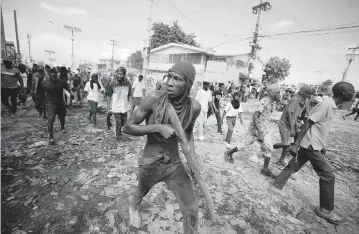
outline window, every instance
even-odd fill
[[[153,54],[152,56],[151,54],[150,61],[153,63],[163,63],[168,64],[169,62],[169,55],[167,54]]]
[[[193,64],[201,64],[201,62],[202,54],[170,54],[169,59],[169,63],[173,63],[171,64],[177,63],[181,61],[185,61],[189,62]]]
[[[150,60],[153,63],[158,63],[173,64],[177,63],[181,61],[187,61],[193,64],[201,64],[201,62],[202,54],[198,53],[198,54],[158,54],[152,54]]]

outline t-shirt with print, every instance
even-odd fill
[[[100,86],[100,90],[97,83],[93,83],[93,87],[91,90],[91,86],[90,81],[88,81],[85,86],[84,89],[85,92],[88,92],[87,100],[91,101],[98,102],[102,100],[102,93],[100,93],[104,91],[104,88],[100,82],[98,82]]]
[[[263,136],[269,133],[270,123],[270,117],[273,111],[274,107],[274,103],[268,96],[264,96],[258,103],[255,111],[260,113],[260,115],[258,119],[258,124],[261,132]],[[250,131],[252,131],[253,135],[256,135],[257,130],[254,124],[254,119],[249,126]]]
[[[220,108],[220,99],[223,95],[223,93],[221,91],[217,90],[215,90],[212,94],[213,97],[211,98],[213,98],[215,107],[218,109]]]
[[[136,81],[133,82],[132,88],[134,89],[133,96],[134,97],[143,97],[143,91],[145,88],[145,82],[142,80],[141,82],[136,80]]]
[[[201,105],[201,110],[205,112],[208,112],[208,103],[212,101],[212,94],[210,90],[207,90],[202,89],[198,90],[195,100],[196,99]]]

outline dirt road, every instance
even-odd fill
[[[48,146],[47,141],[46,121],[39,118],[35,110],[20,111],[21,117],[16,121],[7,117],[2,118],[1,148],[2,176],[2,233],[74,233],[183,233],[181,212],[174,197],[164,184],[157,184],[145,198],[142,204],[143,216],[143,226],[139,229],[130,226],[127,199],[137,182],[137,162],[145,143],[146,137],[132,137],[121,144],[116,143],[113,130],[106,130],[105,115],[99,115],[98,128],[93,128],[87,119],[87,104],[85,107],[69,111],[66,125],[68,132],[56,134],[57,142],[56,146]],[[223,234],[238,233],[252,234],[259,233],[336,233],[341,234],[358,232],[359,228],[359,150],[359,122],[337,118],[327,143],[328,152],[327,157],[336,170],[336,180],[335,197],[336,211],[346,219],[346,223],[335,226],[316,216],[312,210],[319,204],[319,179],[309,164],[291,178],[281,194],[271,193],[268,188],[272,180],[259,175],[263,160],[259,157],[260,147],[256,143],[245,151],[234,154],[235,165],[224,163],[223,156],[225,149],[224,136],[216,133],[215,119],[212,115],[205,130],[206,141],[200,142],[196,139],[196,151],[202,168],[202,172],[210,188],[218,218],[218,222],[211,224],[202,218],[205,214],[202,198],[200,201],[201,233],[219,233]],[[236,124],[233,138],[237,143],[242,140],[253,113],[253,99],[245,105],[244,125]],[[272,163],[271,168],[276,175],[281,170]],[[272,162],[279,157],[280,151],[275,151]],[[273,139],[279,140],[279,135],[276,131]],[[54,131],[59,132],[59,122]]]

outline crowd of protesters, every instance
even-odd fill
[[[198,139],[204,142],[206,122],[210,116],[215,115],[218,134],[223,134],[223,121],[227,123],[227,131],[223,140],[227,149],[224,155],[224,162],[234,163],[233,153],[242,151],[255,142],[259,142],[264,162],[260,173],[274,179],[272,188],[281,190],[293,173],[299,170],[309,160],[320,179],[320,206],[316,211],[317,215],[335,224],[342,220],[334,212],[334,190],[335,176],[324,157],[325,153],[324,143],[335,116],[338,106],[355,98],[350,112],[342,118],[356,114],[355,121],[359,115],[359,94],[355,94],[354,88],[350,83],[340,82],[329,88],[327,93],[315,93],[311,86],[303,86],[296,92],[288,88],[284,93],[277,84],[269,84],[265,81],[261,84],[249,84],[235,85],[232,81],[227,84],[219,82],[195,82],[195,69],[192,64],[185,62],[176,63],[163,78],[157,82],[154,92],[146,95],[146,85],[142,75],[136,77],[127,73],[126,67],[119,67],[113,74],[105,75],[58,66],[54,67],[33,64],[32,68],[20,63],[16,68],[11,61],[4,58],[1,73],[1,99],[11,118],[16,118],[18,104],[29,110],[28,99],[32,98],[34,105],[40,116],[48,121],[49,145],[55,144],[54,135],[54,123],[57,115],[60,122],[62,132],[66,133],[65,120],[69,105],[80,104],[86,97],[89,107],[88,120],[97,127],[97,114],[99,102],[106,100],[107,112],[107,128],[112,129],[111,116],[115,119],[115,135],[118,142],[126,140],[126,134],[137,136],[148,135],[147,143],[140,161],[141,166],[138,186],[130,201],[129,213],[132,225],[141,226],[141,217],[138,206],[151,187],[160,181],[166,182],[174,192],[184,213],[184,233],[191,233],[196,229],[198,208],[191,183],[180,161],[178,150],[179,139],[170,137],[176,132],[171,125],[171,117],[167,110],[168,104],[172,104],[190,144],[190,151],[194,154],[194,133],[196,124],[198,131]],[[241,125],[243,125],[243,105],[247,105],[250,98],[255,100],[255,110],[243,140],[235,147],[231,145],[233,133],[238,118]],[[278,123],[278,128],[281,138],[281,143],[272,143],[272,131],[269,122],[275,106],[280,103],[285,107]],[[274,149],[282,149],[282,153],[277,165],[284,168],[279,175],[274,175],[270,169],[271,156]],[[166,177],[160,170],[164,165],[170,171]],[[157,168],[155,173],[148,174],[143,168]],[[292,158],[286,165],[285,158],[291,154]],[[146,119],[146,125],[141,124]]]

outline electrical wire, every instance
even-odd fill
[[[165,3],[166,3],[170,6],[176,11],[184,18],[193,24],[195,27],[200,28],[200,27],[195,24],[192,20],[183,13],[172,3],[168,0],[160,0]]]
[[[338,27],[336,26],[331,28],[321,29],[304,30],[292,32],[282,33],[273,34],[269,35],[263,35],[260,37],[268,37],[279,36],[290,35],[306,33],[319,32],[331,31],[336,30],[341,30],[355,28],[359,28],[359,25],[355,25],[351,26],[346,26]]]
[[[220,3],[224,4],[222,3],[227,2],[231,2],[234,0],[219,0],[215,2],[214,3],[209,5],[209,7],[211,7],[219,4]],[[205,9],[209,9],[207,8],[201,8],[203,9],[199,9],[189,14],[189,15],[193,15]]]

